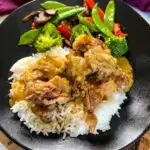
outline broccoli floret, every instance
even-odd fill
[[[113,36],[105,38],[105,43],[111,50],[112,55],[115,57],[119,57],[125,54],[128,50],[128,45],[126,40],[125,37],[122,37]]]
[[[70,42],[73,43],[73,42],[76,38],[77,37],[81,35],[81,34],[85,34],[89,36],[93,36],[92,35],[90,32],[88,27],[84,25],[80,24],[76,25],[74,28],[73,26],[72,33],[72,34],[70,38]]]
[[[41,32],[36,40],[34,44],[34,46],[38,52],[44,52],[48,50],[49,50],[50,47],[57,46],[62,46],[63,44],[63,38],[62,38],[60,33],[59,32],[56,28],[55,25],[51,24],[52,23],[49,23],[45,24]]]

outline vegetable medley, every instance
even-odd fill
[[[42,9],[40,10],[34,11],[25,16],[23,20],[25,22],[32,20],[31,29],[23,34],[20,38],[19,45],[33,45],[37,52],[43,52],[48,51],[51,47],[56,46],[63,46],[72,47],[72,44],[77,37],[83,34],[103,40],[105,45],[109,47],[111,51],[112,56],[117,57],[123,56],[127,52],[128,48],[126,39],[127,35],[121,31],[121,26],[119,23],[115,23],[115,5],[114,0],[110,0],[106,7],[105,12],[97,5],[99,4],[93,1],[95,0],[84,0],[83,7],[77,6],[68,6],[62,3],[54,1],[47,1],[41,4]]]

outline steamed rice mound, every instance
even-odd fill
[[[63,133],[64,135],[68,134],[72,137],[76,137],[79,135],[89,134],[89,126],[86,121],[84,104],[82,103],[76,103],[76,101],[70,101],[66,103],[58,105],[57,104],[57,109],[53,109],[55,110],[49,112],[49,116],[50,114],[52,116],[51,121],[47,123],[41,120],[39,116],[32,112],[30,108],[30,101],[28,101],[24,99],[20,99],[17,101],[15,101],[11,107],[12,112],[17,114],[19,117],[21,122],[25,122],[24,123],[29,129],[30,127],[30,132],[35,131],[37,134],[42,133],[47,136],[50,133],[56,133],[58,134]],[[114,115],[119,113],[119,109],[121,109],[121,105],[127,97],[123,89],[118,89],[118,90],[114,92],[112,96],[107,99],[104,100],[96,106],[96,108],[93,113],[96,117],[97,119],[97,123],[95,128],[93,132],[93,134],[98,134],[97,130],[105,131],[110,129],[110,122],[112,118]],[[10,70],[13,73],[10,79],[12,79],[14,83],[21,78],[25,71],[30,69],[36,63],[42,58],[46,55],[54,56],[58,56],[65,61],[67,60],[66,56],[70,53],[69,49],[65,48],[58,47],[54,47],[49,51],[45,53],[37,54],[33,54],[32,56],[23,58],[18,61],[14,64]],[[12,88],[10,91],[10,95],[14,94]]]

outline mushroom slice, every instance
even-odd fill
[[[48,15],[52,16],[56,14],[57,10],[53,9],[50,9],[43,11]]]
[[[51,16],[46,15],[44,11],[41,11],[38,15],[34,17],[34,23],[38,24],[42,24],[49,21],[51,18]]]
[[[33,11],[27,15],[23,18],[23,21],[26,22],[33,18],[33,17],[37,15],[41,12],[43,11],[38,11],[40,10],[36,11]]]

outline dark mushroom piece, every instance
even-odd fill
[[[53,9],[49,9],[44,11],[47,15],[54,16],[57,12],[57,10]]]
[[[27,15],[23,18],[23,21],[26,22],[30,20],[35,16],[39,14],[41,11],[33,11]]]
[[[26,16],[24,17],[23,21],[26,22],[32,19],[33,19],[33,22],[38,25],[41,24],[48,22],[52,17],[52,16],[56,15],[56,13],[57,11],[53,9],[49,10],[41,10],[33,11]]]
[[[42,11],[36,16],[34,16],[34,23],[38,24],[37,25],[45,23],[49,21],[52,17],[50,15],[46,15],[44,11]]]
[[[90,12],[89,8],[86,2],[86,0],[83,0],[83,7],[85,7],[85,10],[86,14],[89,14]]]
[[[69,40],[65,38],[64,39],[64,43],[69,47],[71,47],[71,44]]]

